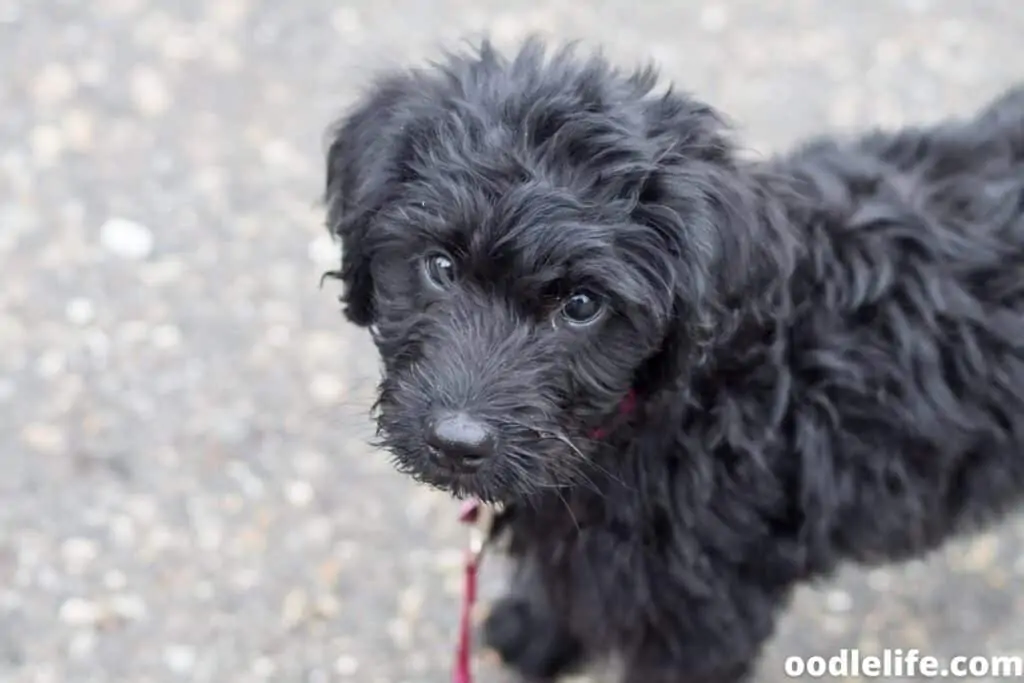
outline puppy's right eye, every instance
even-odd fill
[[[433,252],[424,258],[422,267],[423,273],[428,282],[433,286],[440,289],[446,289],[454,282],[456,275],[454,263],[450,257],[445,254],[438,252]]]
[[[584,326],[596,320],[604,310],[604,301],[597,295],[582,289],[566,299],[561,309],[561,315],[568,323],[574,326]]]

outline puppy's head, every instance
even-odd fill
[[[470,56],[449,56],[434,68],[383,77],[334,131],[327,158],[328,226],[342,241],[341,278],[346,316],[354,323],[370,327],[385,366],[378,403],[379,435],[401,469],[430,484],[491,500],[510,500],[586,478],[594,429],[604,424],[631,389],[643,394],[678,379],[698,353],[708,314],[722,225],[733,202],[721,193],[729,186],[730,156],[717,116],[706,106],[675,94],[654,95],[654,72],[619,73],[598,57],[577,58],[569,49],[550,56],[533,40],[508,60],[486,45]]]

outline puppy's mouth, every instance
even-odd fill
[[[490,504],[506,504],[533,497],[539,493],[572,484],[583,479],[587,460],[583,452],[565,437],[539,436],[504,444],[493,452],[485,455],[465,454],[460,457],[438,452],[437,448],[414,439],[384,438],[381,445],[390,452],[397,471],[433,488],[443,490],[460,499],[475,498]]]
[[[508,502],[519,497],[519,489],[511,486],[495,470],[494,463],[483,461],[476,462],[472,466],[435,463],[429,454],[423,453],[414,466],[399,462],[398,469],[415,480],[436,489],[442,490],[460,499],[475,498],[490,504],[499,504]]]

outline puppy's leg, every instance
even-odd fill
[[[730,581],[726,571],[718,576],[727,582],[720,586],[719,601],[704,603],[704,609],[700,611],[698,604],[692,604],[688,611],[694,618],[679,622],[686,625],[684,629],[665,629],[652,624],[646,631],[645,635],[623,653],[624,669],[623,683],[747,683],[753,680],[753,674],[765,644],[774,632],[776,618],[790,591],[773,586],[766,588],[747,581],[740,582]]]
[[[754,665],[754,660],[726,663],[697,672],[688,667],[683,666],[658,648],[644,648],[627,661],[621,683],[745,683],[750,680]]]
[[[626,670],[622,683],[744,683],[750,680],[751,669],[745,666],[741,666],[698,675],[691,675],[684,671],[654,668],[650,669],[643,665],[639,665]]]
[[[579,642],[569,634],[563,625],[549,615],[538,612],[535,604],[515,598],[507,597],[496,604],[484,623],[484,643],[499,654],[504,664],[532,683],[547,683],[571,672],[579,666],[583,658],[583,650]]]
[[[529,567],[523,566],[516,572],[509,593],[494,605],[483,625],[483,641],[485,646],[496,651],[506,665],[529,681],[539,683],[552,681],[579,668],[585,660],[584,648],[554,611],[542,587]]]

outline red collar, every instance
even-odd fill
[[[483,536],[484,532],[475,526],[479,519],[481,506],[480,501],[474,498],[464,502],[459,514],[459,521],[472,526],[470,543],[464,567],[464,591],[462,608],[460,614],[459,632],[455,664],[453,672],[453,683],[473,683],[471,656],[472,611],[477,597],[477,575],[487,539]],[[637,400],[636,391],[631,389],[619,404],[617,413],[621,417],[628,416],[635,411]],[[611,425],[595,428],[590,434],[590,438],[597,440],[605,438],[611,431]]]
[[[635,411],[637,401],[636,390],[630,389],[618,406],[618,412],[619,416],[627,416],[631,414]],[[611,430],[608,426],[595,428],[590,434],[590,437],[596,440],[605,438]]]

